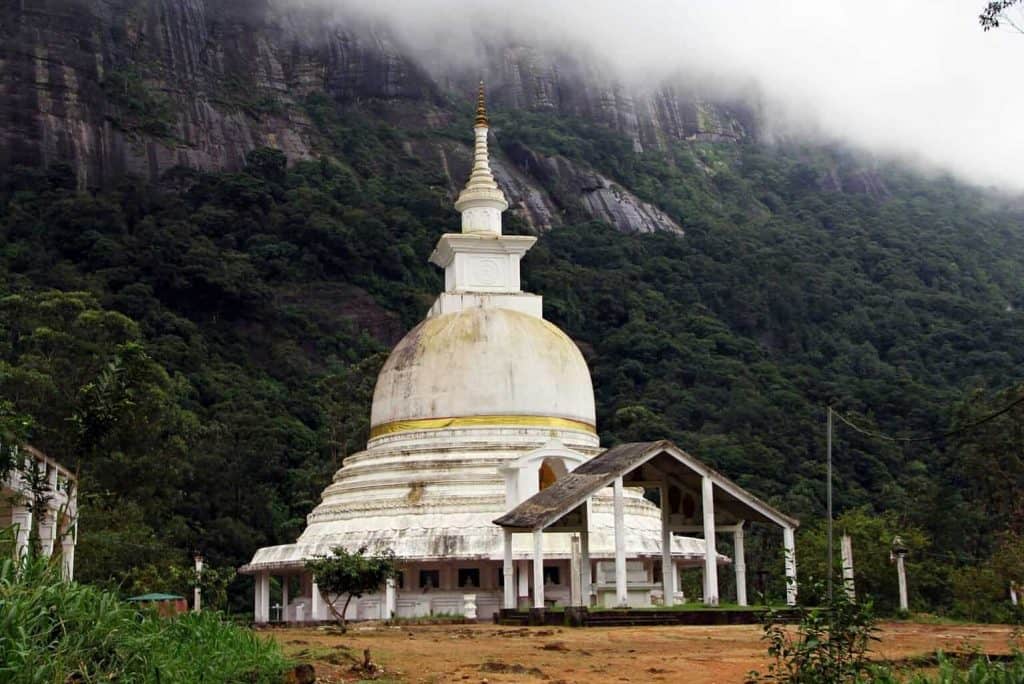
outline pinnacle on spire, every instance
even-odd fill
[[[493,176],[490,166],[487,140],[489,129],[489,124],[486,109],[484,85],[482,80],[478,89],[477,106],[474,125],[474,141],[473,164],[468,182],[455,203],[455,209],[462,214],[462,228],[464,233],[489,233],[501,236],[501,213],[508,208],[508,203]]]
[[[489,127],[489,122],[486,109],[484,80],[481,80],[478,87],[477,104],[474,126],[477,127]]]

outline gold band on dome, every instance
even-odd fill
[[[401,420],[372,427],[370,433],[371,439],[403,432],[451,428],[480,427],[529,427],[584,431],[596,435],[596,428],[587,422],[557,417],[521,415],[486,415],[479,416]]]

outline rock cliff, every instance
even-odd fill
[[[740,140],[756,134],[756,118],[750,107],[705,101],[679,84],[645,92],[631,90],[575,56],[522,45],[492,45],[482,52],[486,63],[470,71],[428,69],[381,27],[325,19],[308,10],[283,12],[268,0],[15,0],[0,7],[0,165],[71,162],[83,187],[107,184],[126,174],[154,179],[178,164],[204,169],[237,169],[250,149],[265,145],[281,148],[292,161],[316,156],[324,140],[302,105],[312,93],[324,93],[342,106],[378,105],[373,112],[411,129],[444,126],[452,119],[452,101],[461,101],[481,72],[487,78],[494,108],[552,111],[597,122],[627,136],[637,149],[658,149],[673,140]],[[669,218],[600,175],[558,157],[543,157],[523,147],[497,167],[524,221],[540,230],[557,224],[569,206],[628,231],[679,230]],[[434,161],[465,156],[462,150],[420,150]]]

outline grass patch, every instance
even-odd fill
[[[12,684],[73,681],[88,682],[174,682],[178,684],[279,682],[290,665],[275,644],[226,621],[218,612],[190,613],[166,619],[149,610],[138,611],[112,593],[62,580],[57,569],[42,560],[18,563],[6,559],[0,565],[0,681]]]

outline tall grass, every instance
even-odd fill
[[[190,684],[204,682],[280,682],[288,663],[275,644],[257,637],[253,632],[226,622],[216,613],[187,614],[164,619],[152,611],[141,611],[120,601],[116,595],[92,587],[61,581],[59,570],[42,560],[17,562],[0,560],[0,682],[15,684],[94,682]]]
[[[965,661],[960,658],[950,658],[941,653],[938,657],[938,668],[936,673],[920,673],[879,666],[871,668],[865,679],[857,680],[877,684],[1019,684],[1024,681],[1024,654],[1018,651],[1012,659],[1007,662],[994,662],[984,655],[978,655]]]

